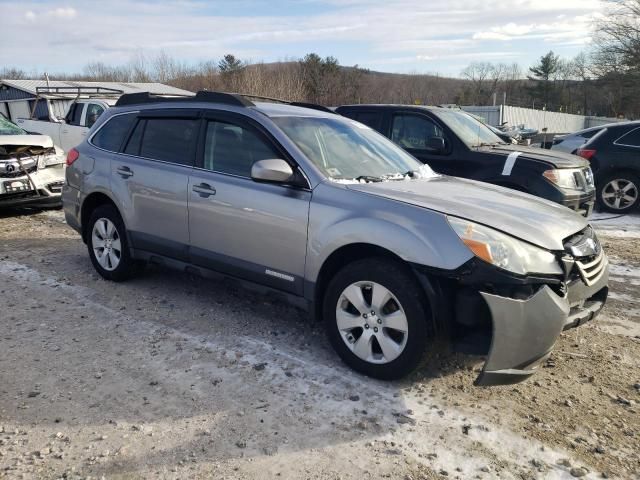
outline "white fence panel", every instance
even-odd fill
[[[569,114],[557,112],[552,112],[512,106],[501,105],[499,106],[466,106],[460,107],[465,111],[484,118],[487,123],[494,126],[498,126],[506,121],[511,127],[523,124],[528,128],[533,128],[542,132],[546,128],[548,133],[558,134],[571,133],[582,129],[614,122],[621,121],[615,118],[597,117],[588,117],[580,115]]]
[[[605,117],[596,117],[590,116],[585,118],[585,128],[588,128],[603,125],[610,123],[614,123],[622,121],[621,119]]]
[[[507,122],[511,125],[518,125],[523,124],[529,128],[535,128],[541,132],[546,128],[547,133],[568,133],[577,131],[585,128],[585,117],[580,115],[567,114],[563,113],[543,111],[519,107],[505,106],[503,109],[503,122]]]
[[[476,116],[484,118],[485,122],[489,124],[489,125],[498,126],[502,123],[502,113],[501,106],[464,106],[460,108],[467,112]]]

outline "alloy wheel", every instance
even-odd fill
[[[638,188],[632,181],[625,179],[613,179],[604,186],[602,190],[602,200],[610,209],[622,210],[634,204],[637,202],[639,193]]]
[[[374,282],[361,281],[353,283],[344,289],[338,300],[336,308],[336,321],[341,337],[349,349],[359,358],[369,363],[384,364],[393,361],[403,352],[407,343],[408,333],[408,324],[406,314],[401,304],[391,291],[382,285]]]
[[[95,223],[92,232],[92,247],[95,257],[102,268],[108,271],[112,271],[116,269],[121,261],[122,251],[120,236],[113,222],[106,218],[100,218]]]

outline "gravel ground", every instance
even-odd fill
[[[640,478],[640,222],[640,217],[595,216],[594,223],[612,260],[611,300],[599,320],[563,335],[547,365],[530,381],[514,386],[479,389],[471,385],[482,359],[440,352],[407,380],[385,383],[359,376],[341,364],[328,345],[321,327],[308,322],[304,313],[226,282],[215,282],[153,267],[131,282],[116,284],[103,281],[95,274],[80,238],[65,225],[61,211],[32,212],[22,209],[0,215],[0,373],[0,478],[303,478],[307,479],[566,478]]]

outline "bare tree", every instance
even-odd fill
[[[614,55],[625,68],[636,72],[640,71],[640,0],[607,0],[607,12],[596,25],[595,43],[597,52],[602,55]]]

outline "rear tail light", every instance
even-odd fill
[[[74,148],[68,152],[66,160],[66,165],[69,166],[73,164],[79,157],[79,152]]]
[[[577,150],[576,154],[581,157],[586,159],[587,160],[591,160],[592,157],[596,154],[596,150],[592,149],[582,149],[582,148]]]

